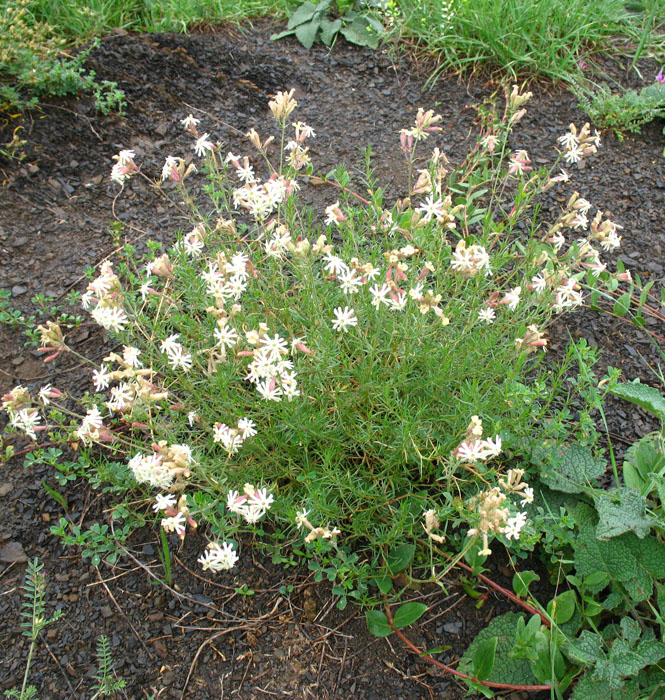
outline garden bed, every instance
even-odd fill
[[[98,116],[88,100],[54,100],[20,118],[27,156],[23,163],[1,163],[5,185],[0,191],[0,288],[10,291],[13,305],[28,312],[33,294],[60,296],[85,288],[84,271],[109,255],[115,246],[109,231],[113,211],[125,225],[124,235],[141,253],[148,239],[172,243],[175,231],[187,225],[178,208],[139,180],[133,180],[119,199],[109,175],[113,155],[123,148],[135,150],[144,168],[159,173],[165,154],[189,148],[178,120],[193,112],[230,150],[251,127],[265,134],[271,119],[267,100],[279,90],[296,89],[298,117],[317,131],[309,150],[317,172],[326,173],[341,162],[363,169],[362,149],[371,145],[373,171],[389,202],[406,195],[406,178],[398,131],[413,122],[418,106],[442,114],[441,132],[431,139],[454,164],[460,162],[475,142],[475,106],[498,87],[477,77],[469,83],[442,76],[430,91],[423,90],[429,67],[339,43],[331,52],[320,46],[308,52],[293,40],[271,43],[272,25],[261,23],[248,32],[221,30],[189,35],[116,35],[104,39],[87,61],[100,80],[116,81],[128,98],[125,118]],[[31,678],[42,698],[87,697],[95,670],[93,642],[102,631],[110,638],[117,675],[127,681],[127,697],[191,697],[398,698],[463,697],[465,687],[409,654],[394,636],[384,641],[368,635],[364,617],[351,606],[339,612],[327,585],[315,583],[311,572],[301,567],[285,568],[257,555],[246,554],[237,568],[217,575],[202,573],[195,560],[206,542],[200,533],[189,535],[173,559],[173,591],[156,585],[149,572],[162,576],[155,533],[141,530],[130,541],[131,556],[98,570],[48,531],[64,513],[62,505],[44,494],[42,481],[66,495],[68,519],[85,526],[106,521],[114,498],[81,483],[63,490],[48,466],[23,467],[19,458],[4,464],[2,511],[6,525],[0,540],[0,607],[5,624],[0,635],[2,689],[19,686],[29,645],[19,635],[20,586],[26,557],[40,557],[47,577],[47,608],[63,607],[65,617],[45,631]],[[627,269],[660,286],[665,276],[665,171],[662,124],[654,123],[622,141],[606,132],[599,154],[582,168],[570,167],[571,186],[623,227],[620,257]],[[603,349],[600,366],[618,366],[626,380],[652,381],[658,357],[647,335],[621,319],[581,310],[552,329],[550,351],[561,354],[570,335]],[[408,629],[412,638],[424,648],[451,645],[441,660],[453,662],[492,616],[508,608],[490,591],[482,608],[464,594],[454,571],[443,590],[426,588],[415,593],[433,608],[421,627]],[[527,150],[535,165],[552,163],[557,136],[587,120],[566,90],[533,86],[534,95],[510,145]],[[17,384],[52,383],[77,389],[90,378],[74,357],[46,366],[15,331],[0,327],[0,396]],[[617,452],[657,426],[649,416],[631,405],[612,400],[605,409]],[[78,330],[76,347],[99,360],[115,346],[96,331]],[[300,198],[321,210],[336,198],[324,187],[304,186]],[[553,189],[543,203],[542,217],[554,220],[569,194]],[[512,573],[494,561],[496,580]],[[663,334],[663,325],[647,317],[650,330]],[[657,65],[641,64],[644,75],[656,74]],[[8,141],[18,121],[9,125],[1,141]]]

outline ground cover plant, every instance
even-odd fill
[[[109,483],[117,494],[144,483],[143,497],[116,508],[117,534],[154,517],[182,539],[198,525],[212,540],[199,560],[204,569],[219,571],[235,566],[244,533],[256,534],[276,548],[305,538],[295,551],[309,558],[318,578],[329,577],[343,607],[348,598],[370,604],[382,593],[398,601],[392,577],[406,570],[438,582],[455,562],[465,560],[478,577],[495,538],[522,556],[541,541],[556,563],[574,539],[568,530],[588,526],[588,542],[630,535],[642,540],[657,521],[642,517],[640,524],[597,532],[590,503],[619,522],[647,506],[624,491],[602,497],[590,485],[606,468],[593,450],[598,436],[588,414],[617,383],[614,372],[599,384],[592,372],[593,354],[584,344],[575,345],[555,373],[537,359],[547,345],[545,328],[554,316],[580,305],[585,284],[609,297],[631,278],[621,267],[610,274],[595,245],[610,253],[620,246],[618,227],[599,211],[589,222],[590,203],[573,193],[556,221],[540,222],[533,210],[540,194],[569,180],[566,171],[534,170],[526,150],[509,149],[509,134],[523,116],[527,95],[515,89],[506,95],[504,112],[483,106],[481,140],[461,167],[451,171],[438,148],[421,163],[416,149],[439,129],[435,112],[419,110],[415,124],[401,132],[400,145],[409,169],[410,197],[388,209],[368,167],[363,192],[354,189],[344,168],[314,178],[306,144],[315,135],[308,125],[295,121],[293,93],[278,93],[270,105],[280,130],[266,138],[251,130],[247,136],[260,158],[225,153],[191,115],[181,119],[199,157],[204,157],[211,205],[194,202],[187,187],[196,167],[179,156],[168,156],[153,185],[174,188],[193,213],[192,226],[167,253],[156,243],[147,263],[125,244],[120,264],[103,263],[81,300],[98,324],[118,337],[120,344],[92,374],[96,393],[83,397],[84,417],[55,386],[44,387],[34,399],[22,386],[2,397],[13,427],[33,438],[46,431],[51,442],[83,450],[81,471]],[[650,693],[663,647],[644,631],[636,636],[630,620],[622,624],[629,649],[638,644],[639,666],[613,668],[618,648],[603,662],[605,637],[589,637],[601,605],[588,595],[605,589],[616,572],[592,583],[581,563],[568,582],[582,591],[580,603],[572,589],[541,611],[525,626],[523,617],[500,618],[469,652],[465,675],[476,689],[504,684],[565,691],[573,678],[590,669],[574,693],[620,691],[644,667],[641,686]],[[322,223],[296,203],[299,176],[339,192]],[[561,161],[572,164],[595,154],[599,135],[573,126],[559,140]],[[369,618],[370,628],[381,637],[414,621],[426,610],[410,604]],[[48,322],[33,331],[49,361],[73,350],[66,343],[67,323]],[[53,529],[99,560],[107,550],[108,531],[74,532],[65,521]],[[111,177],[123,187],[145,177],[130,150],[118,153]],[[559,516],[551,508],[557,492],[582,495],[582,504],[559,503]],[[66,476],[77,465],[58,465],[59,453],[32,453],[31,459],[51,459]],[[114,462],[99,462],[88,448],[96,444],[112,450]],[[494,667],[496,653],[523,659],[516,668]],[[516,596],[525,595],[534,576],[517,571]],[[577,633],[597,654],[574,653]],[[647,565],[646,580],[663,578],[658,565]],[[610,611],[629,601],[615,590]],[[518,223],[529,220],[529,237],[517,236]],[[660,544],[655,537],[644,545],[656,556]],[[573,360],[579,365],[578,377],[565,376]],[[169,547],[164,538],[163,568],[168,571]],[[575,240],[577,232],[591,227],[586,240]],[[641,624],[652,630],[653,621],[640,615]]]

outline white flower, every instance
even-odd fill
[[[424,203],[416,209],[416,212],[422,213],[423,221],[428,222],[433,218],[439,219],[444,217],[446,213],[444,201],[440,199],[434,200],[434,195],[429,195]]]
[[[256,385],[257,391],[262,395],[264,399],[271,401],[280,402],[281,400],[282,391],[281,387],[278,387],[274,378],[268,378],[257,382]]]
[[[184,129],[189,130],[191,129],[200,123],[199,119],[194,118],[192,114],[190,114],[179,122],[184,126]]]
[[[486,307],[478,311],[478,316],[479,320],[483,321],[486,323],[493,323],[496,317],[494,310],[490,307]]]
[[[130,367],[135,368],[139,368],[143,366],[142,362],[138,359],[141,352],[140,350],[134,347],[130,346],[123,346],[123,359],[126,364]]]
[[[338,274],[338,280],[342,289],[345,294],[354,294],[358,292],[363,283],[362,278],[358,276],[355,270],[347,270]]]
[[[224,542],[221,546],[217,543],[210,543],[204,554],[198,560],[204,570],[210,570],[214,572],[231,569],[236,564],[239,559],[231,544]]]
[[[174,169],[178,170],[177,169],[178,163],[178,159],[172,156],[168,156],[165,161],[162,171],[161,177],[162,181],[166,181],[171,175]]]
[[[333,328],[337,331],[348,331],[349,327],[357,326],[358,320],[355,314],[354,309],[347,306],[345,306],[343,310],[341,307],[334,309],[334,313],[335,317],[332,321]]]
[[[507,519],[506,525],[504,533],[507,539],[519,539],[520,533],[526,522],[527,516],[526,512],[521,512],[514,517]]]
[[[371,302],[372,306],[378,309],[381,304],[390,305],[390,303],[388,299],[388,295],[390,291],[390,287],[386,284],[383,284],[380,288],[377,283],[372,287],[370,287],[370,292],[373,298]]]
[[[174,508],[176,504],[176,497],[172,494],[162,495],[164,494],[158,494],[155,498],[155,502],[151,508],[156,512],[160,510],[164,511],[170,508]]]
[[[540,274],[534,275],[531,279],[531,287],[533,291],[539,294],[543,292],[546,288],[546,280],[543,275],[539,273]]]
[[[253,436],[257,434],[254,422],[250,419],[245,417],[238,420],[238,428],[241,432],[243,439],[246,439]]]
[[[25,408],[16,413],[11,413],[11,422],[12,426],[23,431],[26,436],[34,440],[37,438],[35,429],[41,421],[41,417],[36,409]]]
[[[237,331],[225,324],[223,327],[219,327],[214,330],[214,334],[217,344],[223,347],[231,348],[236,344],[239,338]]]
[[[116,306],[111,307],[103,306],[97,306],[91,314],[96,322],[105,329],[116,332],[121,332],[129,320],[124,310]]]
[[[186,517],[182,512],[178,512],[176,515],[167,517],[161,520],[161,527],[167,532],[175,532],[179,537],[183,538],[185,534],[185,527]]]
[[[211,151],[214,149],[214,145],[209,139],[209,133],[205,133],[200,137],[198,138],[193,147],[197,156],[202,157],[206,155],[206,151]]]
[[[165,353],[175,352],[178,347],[183,347],[177,341],[179,337],[179,334],[173,334],[161,342],[160,346],[160,350]]]
[[[528,504],[532,503],[534,498],[534,493],[533,488],[529,487],[523,488],[523,498],[520,502],[520,505],[523,507]]]
[[[171,367],[173,370],[180,368],[186,373],[191,369],[193,362],[191,354],[185,352],[183,346],[178,346],[177,349],[172,352],[167,354],[168,360]]]
[[[563,156],[564,160],[568,163],[576,163],[582,160],[584,153],[581,147],[577,146],[565,151]]]
[[[349,269],[342,259],[329,253],[323,258],[326,262],[324,269],[332,275],[348,274]]]

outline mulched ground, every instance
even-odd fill
[[[316,129],[310,151],[317,170],[324,173],[340,162],[362,168],[361,148],[372,146],[374,172],[390,203],[405,193],[405,172],[398,144],[398,130],[411,124],[419,105],[443,114],[443,131],[428,143],[438,146],[457,163],[473,145],[474,109],[496,86],[477,77],[468,84],[452,78],[440,79],[430,92],[423,89],[428,67],[345,45],[307,51],[294,41],[270,42],[273,26],[262,22],[246,33],[228,29],[192,35],[115,35],[104,40],[87,61],[100,80],[116,80],[129,98],[126,118],[98,116],[89,99],[54,101],[21,119],[28,157],[20,165],[0,161],[3,186],[0,191],[0,286],[26,311],[35,292],[58,296],[79,287],[84,269],[101,261],[114,247],[108,228],[117,188],[109,179],[112,155],[122,148],[134,148],[145,170],[157,175],[166,155],[191,151],[177,121],[191,112],[201,119],[203,128],[238,152],[239,137],[253,127],[263,136],[275,131],[266,103],[277,90],[295,87],[299,106],[296,117]],[[0,552],[0,690],[20,686],[28,647],[19,630],[20,587],[27,557],[40,556],[47,576],[47,608],[64,608],[65,616],[43,634],[30,677],[42,698],[82,698],[91,696],[95,640],[102,632],[110,637],[118,676],[127,680],[127,698],[262,698],[461,699],[463,687],[410,654],[393,638],[374,640],[356,609],[338,610],[326,584],[315,584],[310,572],[300,567],[284,568],[246,548],[240,565],[227,575],[205,578],[194,560],[205,544],[202,535],[189,536],[173,561],[173,587],[157,586],[153,576],[163,576],[154,532],[139,532],[131,541],[130,554],[114,567],[95,568],[49,533],[50,525],[64,514],[62,507],[44,493],[41,480],[57,488],[51,467],[26,467],[15,459],[2,467]],[[623,141],[605,133],[601,152],[582,169],[571,168],[572,186],[624,227],[621,257],[627,268],[661,285],[665,275],[664,172],[662,121]],[[433,607],[425,622],[408,633],[425,648],[449,644],[451,649],[439,657],[446,663],[459,657],[480,627],[507,606],[490,592],[482,608],[464,595],[454,575],[444,590],[427,588],[415,592]],[[602,365],[622,368],[625,378],[651,381],[659,358],[646,334],[608,316],[583,312],[566,318],[552,333],[554,353],[562,351],[569,333],[603,349]],[[534,86],[535,96],[512,141],[538,164],[551,162],[555,140],[570,124],[587,121],[571,95],[561,89]],[[50,381],[59,387],[87,387],[88,373],[72,358],[47,367],[10,328],[0,328],[0,395],[17,384],[38,385]],[[185,223],[173,205],[135,178],[113,206],[129,240],[141,251],[149,238],[168,242]],[[107,520],[113,497],[80,484],[66,491],[68,519],[85,527]],[[610,402],[606,412],[619,449],[655,427],[647,415],[633,407]],[[75,340],[82,350],[100,358],[108,348],[100,336],[83,328]],[[335,192],[304,186],[303,200],[320,208],[335,201]],[[552,219],[568,195],[560,190],[543,202],[543,216]],[[606,67],[627,86],[640,84],[635,74],[610,64]],[[639,66],[649,82],[659,67],[647,61]],[[496,563],[494,575],[501,582],[511,572]],[[16,120],[0,134],[2,143],[10,140]],[[665,331],[656,321],[647,320],[656,333]],[[511,700],[527,697],[513,692]]]

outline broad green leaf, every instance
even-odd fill
[[[427,610],[427,605],[413,601],[402,605],[396,610],[393,621],[394,627],[399,628],[405,627],[412,624],[420,618]]]
[[[518,620],[523,619],[523,615],[509,612],[492,619],[488,625],[480,631],[466,651],[458,669],[472,676],[474,671],[473,661],[477,650],[485,641],[493,637],[497,638],[495,664],[487,680],[498,682],[516,684],[534,684],[538,682],[527,659],[519,658],[513,658],[512,651],[515,646]]]
[[[357,16],[351,24],[341,29],[340,33],[350,42],[360,46],[368,46],[369,48],[376,49],[380,43],[376,32],[368,21],[366,17],[361,16]]]
[[[557,596],[548,606],[548,611],[556,624],[560,625],[564,624],[570,620],[575,612],[577,604],[577,598],[574,590],[569,590]]]
[[[494,667],[498,637],[493,636],[480,643],[476,649],[473,656],[473,676],[479,680],[486,680],[492,672]]]
[[[326,18],[322,18],[320,23],[321,29],[321,40],[325,45],[330,46],[335,36],[339,31],[342,26],[342,22],[339,18],[333,21]]]
[[[313,20],[310,22],[298,25],[295,30],[295,34],[298,39],[305,48],[310,49],[313,45],[316,39],[316,36],[320,26],[318,20]]]
[[[630,305],[632,296],[630,292],[626,292],[618,298],[614,304],[613,309],[613,313],[617,315],[622,317],[626,315],[630,309]]]
[[[375,579],[375,582],[380,592],[385,595],[391,591],[393,587],[392,579],[389,576],[385,575]]]
[[[295,34],[295,30],[287,30],[282,32],[273,34],[272,34],[270,38],[272,42]]]
[[[648,293],[651,288],[654,284],[656,280],[650,280],[643,288],[640,294],[639,306],[642,307],[646,302],[648,297]]]
[[[641,407],[655,415],[662,420],[665,420],[665,399],[659,390],[644,384],[637,380],[633,382],[615,385],[610,391],[611,394],[620,398],[624,399]]]
[[[612,498],[612,494],[601,492],[594,493],[594,500],[599,517],[599,521],[596,530],[596,537],[603,540],[612,538],[632,530],[641,540],[650,532],[653,521],[645,514],[646,506],[646,498],[633,488],[622,488],[615,492],[619,497],[619,503],[615,503]]]
[[[392,632],[385,613],[377,610],[369,610],[365,612],[368,629],[373,636],[381,638],[389,636]]]
[[[526,596],[528,593],[528,587],[532,582],[540,580],[540,576],[533,571],[529,570],[516,573],[513,577],[512,582],[513,590],[517,596],[522,597]]]
[[[574,688],[571,700],[636,700],[639,696],[639,691],[637,681],[630,681],[625,683],[619,688],[612,688],[606,680],[595,678],[590,670],[577,683]]]
[[[566,447],[561,448],[551,456],[545,466],[541,471],[541,480],[553,490],[569,493],[581,493],[606,471],[606,461],[600,458],[595,458],[588,447],[574,443]]]
[[[415,545],[409,544],[402,544],[389,551],[386,557],[386,563],[388,570],[391,575],[395,575],[407,568],[413,560],[415,549]]]
[[[589,665],[604,658],[603,645],[603,641],[600,635],[587,630],[584,630],[577,639],[567,641],[562,647],[567,656],[573,660],[580,663]]]
[[[289,19],[287,26],[288,29],[292,29],[301,24],[312,20],[317,11],[317,6],[306,0],[293,14]]]

